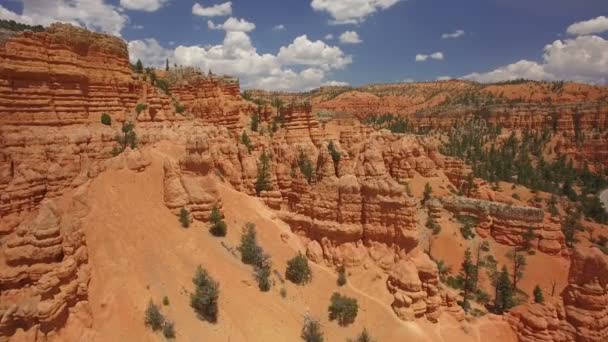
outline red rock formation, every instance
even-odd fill
[[[402,320],[409,321],[419,318],[424,317],[431,321],[436,322],[441,313],[445,307],[449,313],[460,320],[464,318],[464,313],[459,305],[454,305],[455,301],[451,294],[440,288],[437,266],[425,253],[415,253],[412,259],[399,261],[394,265],[389,274],[387,281],[387,287],[394,297],[392,307],[395,312]]]
[[[59,210],[52,201],[47,200],[43,202],[37,215],[31,220],[23,222],[14,232],[7,236],[3,244],[3,257],[0,262],[0,337],[13,334],[16,328],[34,328],[45,334],[51,330],[61,326],[70,308],[79,302],[87,300],[88,284],[90,273],[87,263],[88,259],[84,234],[81,230],[79,219]]]
[[[497,242],[513,246],[524,246],[524,234],[531,228],[535,236],[531,244],[541,251],[550,254],[558,254],[565,249],[565,241],[559,222],[555,222],[556,219],[537,208],[531,207],[516,206],[508,204],[464,197],[453,196],[441,198],[444,208],[457,214],[472,215],[478,219],[479,223],[476,229],[478,234],[483,237],[492,236]]]
[[[247,113],[251,110],[250,105],[241,99],[240,94],[239,81],[229,78],[220,78],[212,75],[208,76],[204,76],[201,74],[195,74],[172,86],[170,90],[177,100],[179,104],[184,105],[187,111],[204,122],[227,127],[231,129],[240,130],[241,126],[240,121],[241,114]]]
[[[608,340],[608,257],[595,247],[579,247],[574,250],[568,280],[569,284],[562,293],[560,299],[555,301],[551,300],[543,304],[527,304],[517,307],[510,311],[506,318],[517,334],[520,341],[527,342],[544,341],[553,342],[572,341],[599,342]]]

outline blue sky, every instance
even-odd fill
[[[349,84],[354,86],[371,83],[434,80],[441,77],[466,78],[486,82],[519,77],[538,79],[565,79],[604,84],[608,82],[608,7],[606,0],[287,0],[234,0],[229,3],[221,0],[0,0],[0,18],[15,19],[26,22],[47,24],[55,20],[71,22],[92,29],[121,35],[129,43],[132,59],[140,58],[147,64],[161,64],[165,58],[181,65],[191,65],[239,76],[244,87],[292,90],[308,89],[325,84]],[[230,18],[239,25],[222,25]]]

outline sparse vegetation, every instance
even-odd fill
[[[179,215],[179,221],[181,225],[183,228],[187,228],[190,226],[191,220],[190,214],[186,208],[182,207],[180,210]]]
[[[241,261],[246,264],[254,266],[254,275],[258,284],[259,289],[264,292],[269,291],[272,286],[270,279],[272,265],[270,255],[266,254],[261,246],[258,245],[256,234],[255,225],[251,223],[247,223],[244,228],[243,235],[242,233],[240,245],[238,248],[241,254]]]
[[[356,299],[344,296],[336,292],[332,296],[330,300],[331,302],[328,309],[329,313],[329,317],[330,321],[337,320],[340,325],[345,326],[355,321],[358,311],[358,304]]]
[[[516,248],[511,251],[507,253],[507,257],[513,262],[513,289],[517,290],[517,285],[519,281],[523,276],[527,262],[525,255],[519,252],[517,248]]]
[[[216,204],[214,205],[211,212],[210,219],[211,226],[209,231],[213,235],[217,237],[224,237],[227,233],[227,226],[219,209]]]
[[[191,293],[190,300],[191,307],[195,310],[199,318],[207,321],[213,323],[217,322],[218,316],[219,283],[212,279],[209,275],[207,271],[200,266],[198,266],[194,277],[192,280],[195,286],[195,292]]]
[[[121,153],[128,147],[133,149],[137,147],[138,139],[137,141],[137,136],[134,130],[135,125],[131,122],[124,122],[121,130],[123,134],[122,135],[118,135],[114,138],[118,144],[113,150],[112,153],[115,156]]]
[[[4,29],[12,31],[16,31],[19,32],[29,30],[35,32],[41,32],[45,30],[45,28],[41,25],[30,25],[17,22],[13,20],[10,20],[0,19],[0,29]]]
[[[306,342],[323,342],[324,340],[323,333],[321,329],[319,322],[309,317],[305,317],[304,323],[301,334],[301,338]]]
[[[106,114],[105,112],[101,114],[101,122],[102,124],[107,126],[111,126],[112,120],[111,121],[111,117],[107,112]]]
[[[312,280],[312,272],[308,263],[308,259],[303,254],[299,253],[287,262],[287,268],[285,273],[285,277],[292,282],[299,285],[304,285]]]
[[[270,158],[266,151],[263,151],[259,158],[258,173],[257,178],[255,183],[256,195],[259,196],[262,191],[267,191],[272,189],[271,185],[270,164]]]
[[[350,339],[347,341],[352,342],[376,342],[371,336],[365,327],[362,332],[354,339]]]
[[[304,151],[301,149],[299,153],[299,154],[297,162],[299,167],[299,169],[309,184],[312,183],[314,176],[314,170],[312,164],[312,163]]]
[[[255,113],[254,113],[251,117],[250,127],[251,131],[256,132],[258,131],[260,123],[260,118],[259,114]]]
[[[175,337],[175,333],[174,322],[166,320],[163,325],[162,332],[163,332],[163,336],[168,339],[174,339]]]
[[[163,299],[163,305],[165,306],[169,306],[170,302],[169,303],[169,298],[166,296],[164,296]]]
[[[502,314],[510,309],[515,305],[514,300],[514,293],[507,269],[507,268],[504,264],[502,270],[498,275],[495,286],[495,297],[493,311],[497,314]]]
[[[136,113],[139,115],[140,113],[148,108],[147,104],[142,103],[138,103],[135,108]]]
[[[339,286],[344,286],[347,282],[346,271],[344,266],[340,266],[338,269],[338,273],[337,284]]]
[[[535,303],[543,303],[544,301],[544,296],[542,290],[539,285],[536,285],[533,291],[533,292]]]
[[[430,184],[427,182],[425,184],[422,201],[422,205],[426,205],[427,202],[432,198],[432,194],[433,190]]]
[[[252,142],[250,138],[247,134],[244,130],[241,136],[241,143],[247,147],[249,153],[251,153],[253,146],[252,147]]]
[[[179,102],[178,101],[174,101],[176,102],[173,102],[174,108],[176,113],[181,114],[185,113],[186,107]]]
[[[159,307],[150,300],[148,304],[147,308],[145,312],[145,324],[150,327],[154,332],[161,329],[165,321],[164,317],[160,311]]]

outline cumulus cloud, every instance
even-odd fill
[[[412,83],[416,81],[412,78],[406,78],[401,81],[403,83]]]
[[[586,35],[600,33],[608,31],[608,17],[604,16],[599,16],[599,17],[585,21],[575,23],[571,25],[567,28],[567,32],[572,35]]]
[[[566,80],[599,84],[608,84],[608,41],[598,36],[579,36],[574,39],[558,40],[545,46],[541,63],[525,60],[521,60],[512,64],[500,67],[495,70],[484,73],[474,73],[464,76],[463,78],[481,82],[495,82],[523,78],[535,80]]]
[[[129,58],[131,63],[135,63],[139,58],[145,65],[160,66],[164,64],[167,58],[172,57],[173,51],[163,48],[156,39],[149,39],[130,41],[128,44],[129,54],[130,54]]]
[[[244,19],[238,19],[233,17],[229,17],[223,24],[214,24],[212,20],[208,20],[207,24],[209,29],[215,30],[219,30],[244,32],[248,32],[253,31],[256,27],[254,23],[249,22]]]
[[[194,15],[206,17],[227,16],[232,15],[232,2],[229,1],[221,4],[217,4],[209,7],[205,7],[201,4],[195,3],[192,8],[192,12]]]
[[[347,82],[331,80],[331,81],[324,82],[322,85],[325,86],[334,86],[341,87],[347,86],[351,85]]]
[[[168,0],[120,0],[120,5],[126,9],[135,10],[139,10],[143,11],[152,12],[156,11],[164,5],[170,1]]]
[[[362,42],[357,32],[353,31],[347,31],[343,33],[342,33],[339,38],[340,42],[344,44],[357,44]]]
[[[452,33],[445,33],[441,35],[441,38],[444,39],[455,39],[461,37],[465,35],[465,31],[463,30],[457,30]]]
[[[286,30],[286,27],[282,24],[278,25],[277,25],[273,27],[273,31],[282,31]]]
[[[332,70],[343,68],[352,62],[352,58],[346,55],[337,47],[330,46],[320,41],[310,41],[305,35],[298,37],[290,44],[281,48],[276,55],[268,53],[260,54],[253,45],[247,32],[227,30],[222,44],[207,46],[178,46],[174,49],[163,48],[155,39],[138,40],[129,42],[130,59],[133,63],[140,58],[145,65],[163,67],[166,58],[179,65],[200,67],[203,71],[211,70],[215,73],[232,75],[240,78],[243,88],[259,88],[271,90],[306,90],[317,87],[325,83],[334,84],[343,84],[325,79]]]
[[[386,10],[402,0],[312,0],[311,7],[316,11],[327,12],[333,19],[329,22],[332,24],[354,24],[362,22],[370,15],[380,10]]]
[[[415,57],[415,61],[418,62],[424,62],[428,60],[428,59],[439,60],[443,60],[444,58],[444,54],[441,52],[434,52],[436,53],[428,54],[417,54]]]
[[[440,76],[435,79],[438,81],[447,81],[452,79],[452,77],[448,76]]]
[[[327,40],[332,40],[334,38],[333,34],[328,34],[324,36],[324,39]]]
[[[118,35],[125,26],[128,20],[127,16],[119,11],[120,9],[101,0],[20,0],[23,4],[23,10],[21,14],[14,13],[0,5],[0,18],[18,21],[28,24],[33,24],[48,25],[54,22],[64,22],[79,26],[85,27],[91,30],[106,32],[111,34]]]
[[[286,47],[281,47],[277,56],[281,63],[287,65],[306,65],[319,67],[325,70],[334,69],[342,69],[352,62],[352,57],[346,56],[340,48],[336,46],[330,46],[320,40],[314,41],[309,40],[305,34],[296,38],[291,44]]]

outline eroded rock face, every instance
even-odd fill
[[[212,209],[216,206],[221,212],[222,206],[221,201],[213,182],[206,182],[203,180],[188,176],[182,175],[178,168],[169,160],[165,160],[163,165],[164,173],[164,202],[177,216],[182,208],[187,209],[192,218],[205,222],[209,221]]]
[[[411,321],[417,318],[425,317],[432,322],[436,322],[441,313],[444,309],[455,317],[461,321],[464,317],[464,313],[461,308],[457,305],[454,297],[440,286],[437,265],[426,254],[418,252],[413,254],[410,258],[399,260],[390,271],[387,281],[387,288],[393,295],[393,299],[392,308],[400,319],[407,321]]]
[[[20,224],[16,230],[5,238],[1,247],[3,255],[0,267],[0,336],[12,335],[17,328],[29,329],[34,328],[44,334],[62,325],[68,313],[68,309],[76,304],[87,300],[90,273],[85,238],[78,218],[62,211],[51,200],[44,200],[35,218]]]
[[[450,196],[441,198],[444,208],[458,214],[472,215],[480,221],[476,228],[478,234],[483,237],[492,236],[497,242],[513,246],[524,246],[524,234],[531,228],[535,236],[531,244],[543,252],[550,254],[558,254],[565,250],[565,239],[558,221],[540,209],[532,207],[518,206],[504,203],[457,196]]]
[[[608,257],[595,247],[579,247],[573,251],[568,280],[568,285],[557,300],[550,300],[543,304],[527,304],[514,308],[506,317],[521,341],[527,342],[540,341],[560,342],[567,341],[599,342],[608,340]]]

